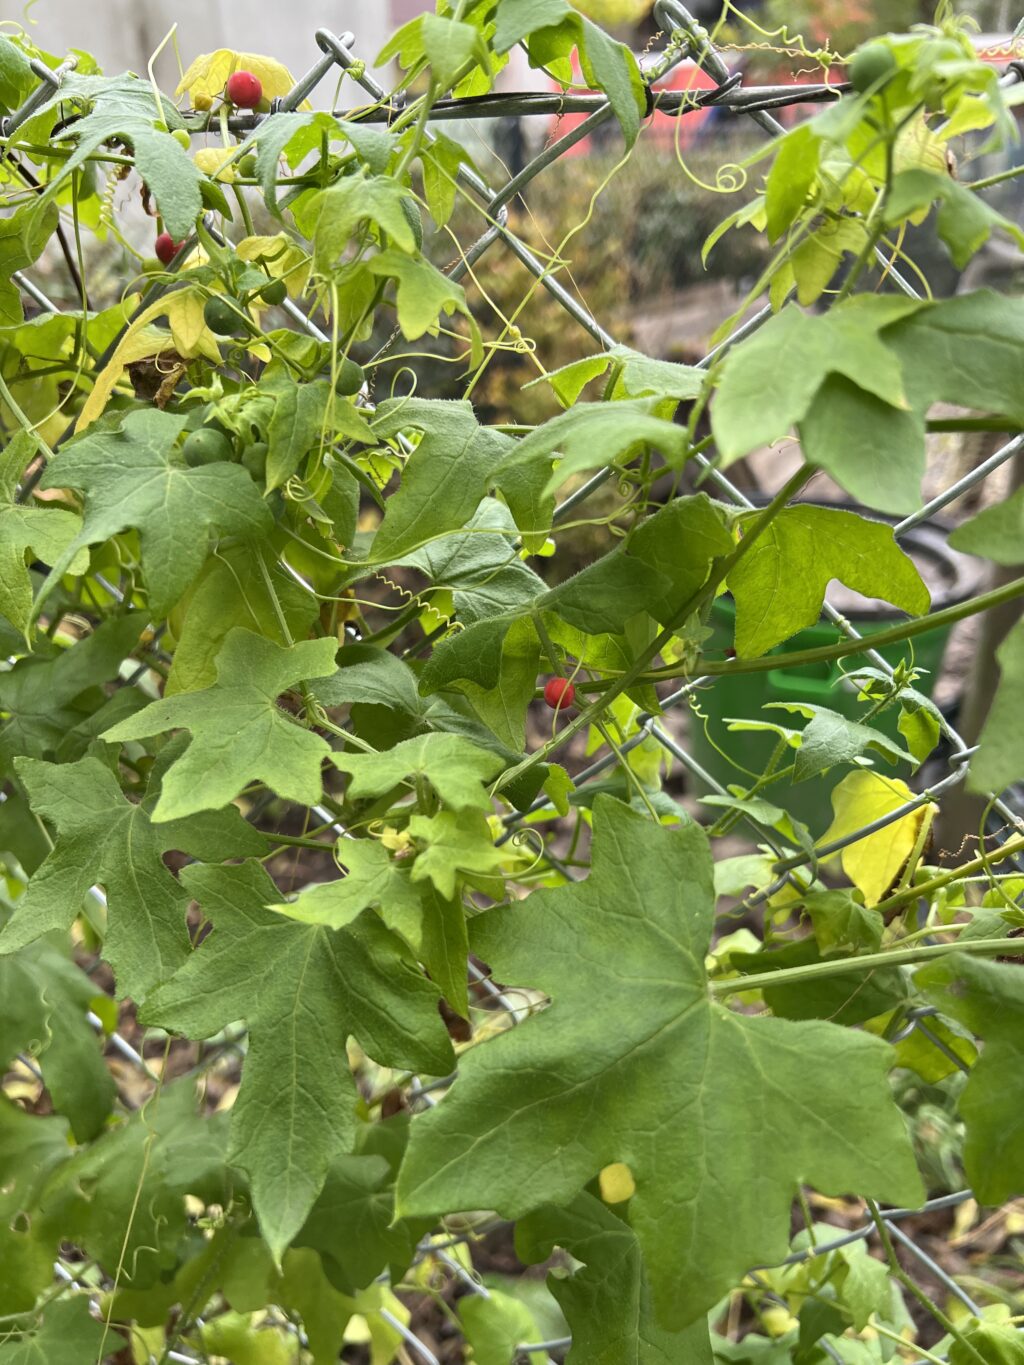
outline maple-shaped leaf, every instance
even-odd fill
[[[419,431],[420,441],[406,462],[400,487],[387,501],[386,514],[370,548],[373,562],[391,562],[440,535],[463,528],[475,512],[488,489],[499,459],[515,447],[511,437],[480,425],[469,401],[411,399],[384,402],[375,416],[372,429],[377,437],[390,440],[400,432]]]
[[[29,629],[32,604],[32,585],[26,562],[26,552],[32,550],[39,559],[48,564],[58,557],[78,533],[81,523],[77,515],[61,508],[39,503],[17,503],[16,497],[17,486],[27,464],[36,452],[35,443],[27,433],[18,432],[0,455],[0,613],[23,633]],[[81,572],[88,562],[84,552],[71,567],[73,572]]]
[[[429,878],[443,898],[449,899],[454,896],[458,872],[489,875],[497,871],[503,862],[503,851],[496,847],[486,818],[481,811],[470,808],[459,811],[442,810],[432,816],[414,815],[409,823],[409,834],[426,845],[413,863],[412,876],[414,882]]]
[[[486,779],[493,778],[502,767],[502,760],[459,735],[434,732],[401,742],[388,750],[371,754],[334,754],[333,761],[339,769],[352,775],[347,794],[351,798],[383,795],[408,777],[422,779],[430,784],[442,802],[453,809],[472,807],[490,810],[491,802],[483,784]]]
[[[351,922],[370,906],[378,906],[385,925],[407,942],[417,959],[422,962],[448,1002],[465,1018],[469,1018],[466,974],[468,949],[465,914],[459,900],[440,895],[432,885],[412,883],[409,859],[393,859],[383,844],[372,838],[340,840],[334,855],[345,874],[342,878],[308,887],[297,899],[269,907],[299,921],[338,929]]]
[[[263,839],[232,810],[223,821],[219,812],[212,831],[209,819],[153,827],[147,807],[127,801],[111,771],[95,757],[86,757],[76,763],[61,765],[20,757],[14,765],[35,813],[57,829],[56,845],[32,877],[0,937],[0,952],[12,953],[54,929],[67,930],[82,909],[84,898],[93,885],[102,885],[107,895],[108,921],[103,953],[116,974],[119,992],[140,999],[155,982],[167,978],[186,958],[190,944],[184,917],[189,898],[161,860],[167,849],[212,853],[207,842],[211,834],[221,847],[213,856],[228,857],[263,851]]]
[[[240,1092],[232,1111],[231,1157],[248,1175],[262,1233],[278,1259],[303,1224],[323,1186],[332,1159],[351,1150],[356,1131],[356,1091],[346,1054],[346,1043],[352,1035],[376,1062],[442,1075],[453,1065],[451,1047],[437,1011],[438,992],[417,969],[403,944],[370,912],[340,930],[301,923],[266,909],[280,894],[262,867],[252,862],[232,867],[192,866],[183,870],[182,881],[213,923],[213,930],[182,968],[149,997],[144,1020],[193,1038],[210,1037],[235,1020],[248,1021],[250,1040]]]
[[[436,1109],[415,1120],[395,1202],[400,1216],[489,1207],[515,1218],[546,1202],[566,1203],[607,1164],[626,1163],[637,1186],[628,1210],[649,1274],[655,1311],[662,1327],[679,1328],[697,1320],[751,1265],[776,1261],[787,1253],[791,1200],[803,1182],[831,1194],[856,1192],[909,1205],[923,1195],[902,1119],[885,1080],[892,1051],[881,1041],[831,1024],[740,1015],[711,1000],[704,971],[715,907],[707,837],[696,824],[665,828],[604,795],[595,802],[593,866],[587,882],[543,892],[472,921],[472,947],[501,980],[546,991],[553,1001],[544,1012],[465,1055],[452,1091]]]
[[[152,818],[159,823],[227,805],[253,781],[263,782],[282,797],[310,806],[321,798],[321,763],[331,750],[325,740],[308,730],[277,705],[277,698],[304,680],[334,674],[337,643],[334,639],[303,641],[286,648],[241,627],[230,631],[216,659],[217,681],[208,688],[161,699],[104,733],[104,739],[117,742],[148,738],[179,727],[191,731],[192,743],[168,770]]]
[[[980,1059],[975,1063],[959,1100],[959,1110],[967,1129],[963,1163],[979,1202],[996,1205],[1024,1191],[1024,1106],[1020,1080],[1024,1058],[1024,979],[1019,965],[980,961],[963,953],[951,955],[916,972],[915,983],[941,1012],[957,1020],[986,1042]]]
[[[0,764],[6,767],[19,754],[39,758],[53,753],[76,725],[104,702],[103,692],[96,692],[97,685],[116,677],[121,663],[129,654],[146,625],[146,615],[140,611],[105,621],[95,631],[72,646],[61,649],[48,658],[35,656],[18,660],[10,670],[0,674],[0,711],[7,712],[7,720],[0,727]]]
[[[515,1226],[516,1255],[528,1265],[547,1261],[556,1245],[584,1264],[568,1277],[549,1274],[547,1283],[572,1329],[573,1343],[566,1365],[676,1365],[684,1360],[689,1365],[711,1365],[712,1357],[707,1325],[703,1320],[676,1332],[659,1327],[651,1313],[650,1292],[637,1237],[628,1222],[590,1193],[582,1193],[565,1208],[545,1206],[528,1215]]]
[[[142,567],[153,617],[163,617],[178,602],[201,569],[212,541],[219,536],[257,537],[270,531],[274,519],[247,471],[239,465],[221,462],[196,468],[189,467],[176,443],[187,417],[153,409],[129,411],[119,431],[89,431],[56,454],[41,482],[41,488],[72,488],[84,496],[83,528],[57,558],[37,600],[37,606],[68,569],[79,550],[130,529],[139,530]]]

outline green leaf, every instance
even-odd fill
[[[53,1245],[40,1231],[33,1217],[39,1194],[54,1170],[70,1158],[72,1150],[67,1122],[63,1118],[31,1115],[4,1096],[0,1098],[0,1168],[4,1173],[3,1185],[0,1189],[0,1261],[5,1269],[0,1281],[0,1309],[4,1314],[26,1312],[32,1309],[40,1293],[53,1284]]]
[[[527,390],[541,383],[549,383],[566,407],[576,403],[584,387],[595,378],[613,369],[618,372],[610,397],[617,399],[651,397],[681,401],[694,399],[700,395],[708,378],[706,370],[650,357],[625,345],[617,344],[606,351],[572,362],[524,385]]]
[[[740,658],[759,657],[819,618],[829,582],[834,578],[868,597],[878,597],[914,615],[928,611],[930,595],[913,561],[898,547],[890,527],[846,511],[803,504],[783,508],[726,580],[737,604],[736,649]]]
[[[575,45],[579,46],[585,76],[605,92],[620,124],[628,147],[634,143],[640,131],[640,119],[644,109],[643,83],[635,57],[623,44],[616,42],[598,26],[574,10],[563,0],[500,0],[493,44],[496,52],[504,53],[526,38],[536,34],[542,41],[538,46],[536,39],[528,45],[532,65],[545,65],[553,56],[567,57]]]
[[[425,845],[413,865],[412,878],[419,881],[429,878],[444,900],[451,900],[455,893],[458,873],[489,875],[500,867],[503,859],[502,851],[495,847],[486,817],[480,810],[466,809],[458,812],[443,810],[433,816],[415,815],[409,821],[408,829],[411,836]]]
[[[325,1274],[336,1289],[349,1295],[371,1284],[381,1271],[390,1267],[393,1283],[399,1280],[413,1260],[421,1231],[429,1230],[422,1224],[394,1220],[394,1169],[405,1147],[408,1128],[407,1116],[398,1116],[363,1130],[359,1154],[339,1156],[330,1164],[324,1187],[294,1243],[298,1247],[310,1247],[320,1254]]]
[[[974,1318],[971,1325],[961,1324],[963,1343],[955,1339],[950,1345],[948,1365],[977,1365],[978,1356],[989,1365],[1024,1365],[1024,1338],[1017,1327],[1008,1323],[983,1323]]]
[[[0,325],[19,325],[24,319],[20,289],[12,280],[13,273],[32,264],[43,251],[55,229],[58,218],[57,205],[49,205],[41,217],[36,215],[36,205],[29,203],[0,221]]]
[[[651,564],[632,556],[624,549],[616,548],[537,600],[535,607],[557,614],[564,621],[587,634],[621,633],[629,620],[645,609],[647,602],[667,600],[671,593],[671,580]]]
[[[417,890],[411,886],[408,866],[395,861],[383,845],[373,838],[341,840],[336,849],[336,859],[345,870],[344,877],[307,887],[296,899],[286,903],[276,902],[268,907],[302,923],[323,925],[332,929],[340,929],[351,923],[365,910],[374,905],[380,905],[384,922],[408,941],[411,933],[418,934],[421,908]]]
[[[70,1119],[76,1140],[83,1143],[96,1136],[110,1111],[117,1090],[102,1057],[98,1036],[87,1018],[97,991],[94,983],[51,942],[30,944],[13,955],[0,957],[0,1066],[6,1067],[21,1052],[37,1060],[55,1111]]]
[[[960,184],[948,174],[938,175],[921,167],[901,171],[893,179],[885,199],[886,221],[895,225],[920,210],[930,208],[935,201],[940,202],[936,222],[938,234],[948,248],[954,265],[962,271],[996,229],[1014,238],[1018,246],[1024,246],[1024,234],[1018,225],[997,212],[981,196]]]
[[[386,234],[400,250],[397,254],[417,252],[418,245],[411,221],[403,205],[411,199],[411,191],[392,178],[360,173],[343,177],[321,192],[313,202],[312,211],[315,216],[314,243],[314,264],[318,271],[329,273],[346,251],[357,226],[366,221],[374,223],[381,234]]]
[[[689,448],[686,428],[653,414],[660,400],[645,398],[612,403],[581,403],[551,419],[521,440],[501,462],[496,477],[500,487],[505,472],[537,465],[546,475],[554,458],[560,454],[560,461],[548,480],[545,492],[554,491],[571,475],[586,469],[613,464],[625,456],[626,462],[635,457],[641,445],[648,444],[659,448],[672,468],[683,463]]]
[[[80,1365],[86,1360],[99,1359],[104,1350],[119,1347],[124,1340],[116,1330],[108,1330],[91,1313],[89,1295],[77,1294],[72,1296],[54,1300],[43,1309],[38,1330],[23,1338],[0,1345],[0,1365]]]
[[[1024,620],[1011,630],[997,650],[996,655],[1000,669],[1000,682],[979,739],[980,751],[971,759],[967,782],[968,790],[979,793],[1000,792],[1024,776],[1024,729],[1020,724],[1024,699]]]
[[[336,639],[303,641],[286,648],[240,627],[230,631],[217,657],[217,681],[206,689],[163,698],[103,734],[111,743],[143,739],[180,727],[190,730],[193,739],[184,755],[171,765],[153,814],[154,821],[163,822],[226,805],[254,781],[262,782],[284,798],[309,806],[319,800],[322,791],[321,764],[330,752],[326,740],[304,728],[276,704],[277,697],[307,679],[333,674]]]
[[[408,340],[416,340],[427,332],[436,335],[442,317],[457,311],[465,315],[475,327],[463,288],[423,258],[414,258],[394,249],[387,249],[370,258],[368,268],[372,274],[396,280],[398,322],[403,335]]]
[[[475,712],[498,740],[512,750],[520,751],[525,747],[527,711],[535,693],[540,659],[540,646],[533,622],[527,618],[512,622],[502,642],[497,681],[487,689],[464,679],[456,684],[470,702]]]
[[[781,139],[766,180],[765,193],[766,230],[768,241],[774,243],[787,231],[803,210],[809,193],[817,180],[822,141],[812,120],[797,126]]]
[[[391,563],[440,535],[463,528],[478,508],[492,482],[498,461],[514,446],[513,439],[479,425],[471,404],[465,401],[412,399],[388,401],[382,404],[372,423],[375,436],[390,440],[402,432],[420,432],[420,440],[406,462],[400,487],[387,501],[385,517],[372,543],[373,562]]]
[[[9,922],[0,933],[0,951],[12,953],[55,929],[67,930],[82,910],[84,898],[95,883],[105,888],[108,905],[108,922],[103,953],[115,972],[120,993],[142,999],[153,983],[168,976],[187,956],[189,941],[185,920],[188,898],[161,860],[168,849],[230,857],[261,850],[262,840],[239,821],[240,831],[216,821],[210,830],[219,849],[209,850],[204,829],[210,820],[153,827],[147,804],[135,806],[125,799],[111,771],[94,757],[86,757],[76,763],[59,765],[22,757],[15,764],[18,776],[28,793],[34,812],[57,829],[56,845],[31,879]]]
[[[0,674],[0,707],[9,717],[0,730],[0,760],[7,766],[16,755],[38,757],[54,753],[69,730],[104,701],[96,686],[117,676],[120,665],[134,647],[147,621],[145,613],[137,612],[107,620],[78,643],[58,650],[52,657],[19,659],[9,671]]]
[[[953,954],[917,971],[914,983],[940,1011],[961,1023],[986,1043],[959,1099],[959,1110],[966,1127],[963,1165],[979,1202],[996,1205],[1018,1194],[1024,1186],[1024,1110],[1019,1081],[1024,1065],[1024,993],[1019,965],[980,961],[966,954]]]
[[[0,100],[10,111],[21,103],[37,83],[38,79],[35,75],[24,52],[7,35],[1,35],[0,40]]]
[[[28,463],[36,454],[35,443],[28,434],[19,431],[0,455],[0,613],[23,633],[28,633],[32,607],[32,586],[25,555],[30,550],[46,564],[58,558],[75,537],[81,526],[80,518],[72,512],[42,503],[19,504],[15,499],[18,482]],[[72,573],[82,573],[89,562],[84,551],[68,566]]]
[[[431,733],[401,742],[388,751],[370,754],[355,753],[333,754],[333,763],[343,772],[351,774],[346,796],[353,799],[385,795],[407,778],[428,782],[444,804],[456,810],[473,807],[489,811],[492,803],[483,782],[496,776],[501,766],[500,760],[460,736],[440,733]]]
[[[241,545],[224,549],[206,563],[180,607],[181,619],[174,622],[176,641],[172,663],[165,690],[165,696],[207,688],[216,682],[216,659],[229,632],[237,627],[259,634],[282,646],[288,643],[288,633],[301,639],[318,613],[318,600],[275,562],[265,577],[250,551]],[[285,619],[283,628],[277,609]]]
[[[271,530],[272,516],[247,472],[240,466],[223,462],[190,469],[175,445],[187,419],[182,415],[146,409],[128,412],[118,432],[92,430],[59,451],[40,482],[43,488],[72,488],[84,494],[85,504],[82,530],[56,560],[37,600],[37,605],[54,588],[82,547],[96,544],[132,527],[140,532],[142,565],[153,616],[164,617],[195,579],[216,536],[229,535],[251,540]]]
[[[320,445],[326,421],[331,395],[331,386],[326,380],[298,383],[289,376],[274,387],[274,410],[268,426],[268,443],[266,485],[268,491],[282,486],[296,473],[303,458]]]
[[[801,781],[818,775],[840,764],[853,762],[872,749],[891,762],[913,762],[913,757],[882,733],[869,726],[847,718],[827,708],[804,702],[770,702],[765,708],[781,709],[808,717],[811,723],[803,730],[794,763],[794,781]]]
[[[185,126],[175,106],[163,96],[157,105],[150,82],[128,73],[111,78],[71,73],[50,97],[54,101],[85,100],[93,106],[83,117],[69,119],[55,137],[59,141],[75,140],[75,148],[35,202],[34,215],[44,211],[74,171],[105,143],[115,138],[133,147],[139,170],[154,195],[167,230],[177,239],[189,236],[202,209],[201,185],[204,179],[190,156],[170,135],[154,126],[159,119],[169,130]]]
[[[406,663],[385,649],[371,645],[347,643],[338,653],[338,671],[329,678],[316,680],[309,689],[323,706],[334,707],[349,703],[356,703],[389,707],[419,716],[421,709],[416,676]]]
[[[926,468],[925,425],[922,413],[898,409],[859,388],[844,376],[832,375],[825,379],[798,426],[804,458],[826,470],[850,495],[866,506],[897,516],[909,513],[921,506],[921,484]]]
[[[962,405],[976,411],[998,413],[1019,422],[1024,421],[1024,394],[1016,380],[1024,351],[1024,300],[985,289],[957,296],[907,314],[886,327],[882,340],[897,358],[905,380],[907,395],[913,409],[922,413],[934,402]]]
[[[248,1174],[260,1228],[277,1260],[302,1226],[324,1184],[331,1161],[351,1149],[356,1130],[356,1089],[344,1052],[351,1034],[378,1063],[444,1075],[452,1063],[451,1049],[436,1009],[437,993],[415,968],[399,941],[371,914],[337,931],[300,923],[263,908],[278,898],[277,888],[260,866],[251,862],[235,867],[188,867],[181,876],[190,894],[198,901],[215,928],[180,970],[151,996],[145,1011],[145,1020],[193,1038],[208,1038],[236,1019],[248,1021],[250,1041],[238,1100],[232,1109],[230,1158]]]
[[[507,506],[493,498],[484,498],[475,512],[455,531],[435,539],[415,552],[403,556],[397,563],[422,570],[435,586],[451,591],[454,614],[463,625],[469,626],[478,620],[500,614],[517,605],[531,602],[545,591],[544,581],[520,559],[515,526]]]
[[[458,142],[435,130],[432,142],[422,147],[420,155],[424,181],[424,193],[429,210],[438,228],[443,228],[449,221],[454,210],[457,194],[457,177],[462,166],[474,169],[474,163],[467,149]]]
[[[422,16],[422,37],[424,52],[430,63],[434,77],[442,92],[449,90],[468,63],[477,63],[485,70],[489,69],[488,51],[480,31],[471,24],[463,23],[429,12]]]
[[[1024,488],[1018,488],[1008,497],[984,509],[974,517],[954,529],[948,537],[948,544],[954,549],[986,558],[1005,566],[1015,566],[1024,561]]]
[[[469,1293],[459,1301],[458,1310],[466,1340],[472,1350],[474,1365],[508,1365],[519,1357],[518,1344],[538,1339],[538,1331],[533,1316],[525,1304],[508,1294],[490,1288],[486,1296]],[[546,1358],[547,1352],[531,1353],[527,1358],[533,1363]]]
[[[201,187],[203,176],[192,157],[167,133],[151,129],[147,131],[140,129],[133,137],[136,168],[157,201],[165,228],[176,241],[183,240],[192,233],[203,206]]]
[[[193,1081],[184,1078],[164,1087],[145,1104],[62,1165],[41,1192],[35,1220],[40,1226],[40,1235],[51,1239],[51,1262],[59,1239],[72,1242],[98,1263],[100,1269],[124,1286],[141,1289],[158,1284],[175,1266],[190,1223],[184,1196],[191,1195],[206,1203],[227,1204],[233,1184],[225,1163],[227,1114],[199,1115]]]
[[[839,952],[852,954],[862,951],[877,951],[881,945],[883,926],[882,916],[876,911],[859,904],[848,891],[837,890],[813,893],[803,899],[804,908],[812,923],[816,941],[822,955]]]
[[[902,1121],[885,1080],[889,1051],[875,1039],[821,1022],[799,1023],[733,1013],[708,998],[704,964],[713,921],[712,865],[705,835],[695,824],[665,829],[606,797],[595,804],[594,862],[587,882],[530,897],[474,919],[472,947],[498,978],[549,993],[553,1003],[541,1014],[464,1055],[453,1090],[435,1110],[416,1119],[397,1188],[400,1215],[488,1206],[514,1218],[545,1202],[565,1203],[606,1164],[624,1162],[637,1182],[629,1213],[647,1266],[658,1320],[669,1329],[693,1323],[753,1264],[775,1262],[787,1252],[790,1202],[801,1181],[827,1192],[857,1190],[890,1200],[917,1202],[922,1192]],[[758,1189],[757,1200],[735,1201],[737,1185]],[[747,1119],[754,1112],[761,1141],[751,1146]]]
[[[549,1274],[546,1284],[562,1309],[572,1331],[573,1342],[566,1365],[675,1365],[682,1360],[694,1365],[712,1365],[707,1326],[702,1321],[680,1331],[665,1331],[654,1319],[647,1280],[638,1240],[629,1223],[591,1194],[581,1193],[565,1208],[544,1206],[519,1221],[515,1230],[516,1254],[529,1265],[547,1260],[557,1245],[585,1264],[568,1277]]]
[[[793,304],[786,306],[751,337],[731,349],[724,362],[720,384],[712,408],[712,427],[724,466],[742,456],[785,435],[806,416],[819,389],[829,375],[843,375],[857,387],[896,409],[908,409],[900,365],[878,335],[882,327],[917,307],[912,301],[891,296],[863,296],[846,301],[822,316],[804,314]],[[779,356],[785,354],[787,363],[780,367]]]
[[[672,590],[645,598],[643,608],[663,627],[677,617],[682,607],[706,582],[714,559],[728,554],[734,547],[734,540],[721,510],[704,493],[674,499],[640,524],[631,535],[627,545],[627,554],[652,566],[669,579]]]

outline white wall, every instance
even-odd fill
[[[395,25],[413,13],[435,7],[427,0],[267,0],[121,0],[39,0],[30,8],[26,24],[21,0],[0,0],[0,19],[24,23],[30,35],[42,48],[62,54],[72,46],[94,53],[108,75],[130,68],[142,75],[150,55],[176,21],[181,60],[186,67],[197,54],[224,47],[272,56],[283,62],[296,77],[304,72],[321,56],[313,35],[319,26],[339,34],[349,29],[356,34],[355,53],[371,63]],[[178,73],[176,60],[168,47],[157,62],[156,73],[164,89],[174,89]],[[330,101],[335,84],[328,79],[321,89],[321,102]]]

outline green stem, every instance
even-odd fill
[[[985,1365],[984,1358],[964,1337],[957,1327],[929,1297],[903,1268],[896,1255],[889,1231],[876,1203],[868,1198],[867,1206],[877,1231],[892,1273],[899,1282],[942,1327],[945,1332],[951,1336],[981,1365]]]
[[[1020,939],[1004,938],[985,940],[972,940],[966,943],[934,945],[930,947],[886,951],[854,957],[812,963],[739,977],[711,981],[708,986],[715,997],[791,984],[801,981],[839,976],[862,971],[867,973],[896,966],[909,965],[944,957],[954,952],[978,954],[1021,954],[1022,944]]]
[[[930,895],[948,884],[958,881],[975,872],[1024,850],[1024,836],[1009,841],[991,853],[987,853],[946,873],[940,874],[925,882],[906,887],[878,904],[875,909],[883,913],[887,913],[907,903]]]

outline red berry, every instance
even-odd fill
[[[236,107],[249,109],[254,108],[259,104],[263,96],[263,88],[259,79],[252,72],[241,70],[233,73],[229,78],[226,85],[226,99]]]
[[[575,697],[575,688],[573,683],[563,678],[557,677],[549,680],[546,684],[544,690],[544,700],[549,707],[555,710],[571,708],[574,703]]]
[[[168,232],[162,232],[157,236],[154,246],[155,254],[161,263],[168,265],[178,253],[183,243],[175,241]]]

